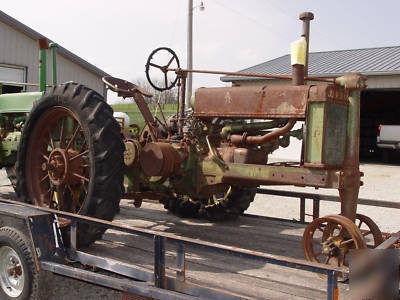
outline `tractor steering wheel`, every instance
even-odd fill
[[[151,86],[157,90],[162,91],[167,90],[173,88],[176,84],[178,80],[178,76],[177,73],[173,80],[168,80],[168,72],[173,71],[170,69],[179,69],[180,65],[179,60],[176,54],[171,48],[161,47],[154,50],[150,55],[147,61],[146,66],[146,76]],[[152,70],[156,70],[156,69],[160,70],[163,75],[163,81],[161,82],[162,86],[158,85],[151,79],[150,72]],[[167,56],[168,61],[166,65],[163,65],[153,62],[152,61],[156,53],[159,56]],[[172,65],[176,68],[171,68]]]

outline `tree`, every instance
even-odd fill
[[[138,78],[138,79],[131,81],[134,83],[142,88],[143,88],[153,94],[153,97],[149,98],[146,98],[147,103],[156,104],[156,103],[165,104],[177,104],[178,87],[176,86],[169,90],[163,91],[161,92],[153,88],[147,80],[142,78]],[[155,80],[155,84],[158,86],[162,86],[161,80]]]

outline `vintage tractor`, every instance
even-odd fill
[[[360,92],[365,86],[365,79],[359,74],[348,74],[338,78],[309,78],[306,73],[308,28],[312,13],[302,13],[303,37],[293,45],[292,58],[293,76],[252,74],[181,69],[177,55],[169,48],[159,48],[152,52],[146,64],[146,75],[152,86],[158,90],[166,90],[178,85],[178,109],[174,116],[153,117],[144,99],[153,95],[129,81],[111,77],[102,78],[108,87],[123,98],[133,97],[147,124],[141,129],[132,119],[132,124],[118,125],[112,110],[98,93],[76,83],[54,84],[46,91],[44,50],[48,47],[43,40],[40,44],[40,92],[0,96],[0,107],[10,107],[2,110],[2,165],[12,168],[16,159],[16,191],[21,200],[29,203],[110,220],[117,213],[121,197],[134,200],[135,206],[140,206],[142,199],[157,199],[170,211],[183,217],[203,217],[213,220],[232,219],[242,214],[253,200],[258,185],[290,185],[307,187],[338,189],[341,197],[341,214],[316,219],[304,230],[303,249],[307,259],[337,266],[347,265],[346,255],[350,249],[367,248],[365,237],[359,228],[363,222],[368,226],[374,247],[382,241],[381,233],[372,220],[356,213],[360,183],[359,158],[359,132]],[[186,76],[189,72],[292,79],[292,85],[284,85],[208,88],[197,89],[192,99],[192,108],[185,107]],[[298,163],[268,163],[268,155],[280,147],[289,147],[290,137],[302,139],[302,153]],[[78,244],[87,246],[102,235],[102,229],[82,224],[78,229]],[[152,75],[156,71],[163,76],[162,87],[155,84]],[[292,130],[297,121],[305,121],[302,129]],[[60,225],[68,233],[68,222],[60,219]],[[158,61],[159,57],[166,59],[163,64]],[[35,100],[30,113],[26,115]]]

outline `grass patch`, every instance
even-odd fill
[[[141,129],[144,127],[145,123],[141,113],[138,108],[136,104],[115,104],[110,106],[113,108],[114,112],[123,112],[127,114],[129,116],[131,125],[132,124],[138,124]],[[166,117],[175,113],[176,113],[177,105],[175,104],[161,104],[161,107],[165,116]],[[157,110],[157,114],[156,116],[161,120],[163,119],[162,118],[156,104],[148,104],[149,108],[154,117]]]

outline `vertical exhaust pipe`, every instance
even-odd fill
[[[308,75],[308,67],[309,47],[309,39],[310,25],[310,21],[314,19],[314,16],[312,12],[304,12],[299,15],[299,19],[303,22],[302,27],[302,36],[304,36],[306,40],[306,56],[304,68],[304,77],[307,77]]]
[[[48,48],[48,43],[46,38],[41,38],[38,40],[39,52],[39,91],[43,93],[46,89],[47,81],[46,75],[47,77],[46,70],[46,52]]]
[[[55,86],[57,85],[57,64],[56,55],[58,44],[53,42],[49,44],[49,48],[51,49],[52,57],[52,85]]]
[[[302,34],[300,39],[292,43],[291,44],[291,54],[292,76],[292,85],[304,85],[304,79],[308,74],[308,57],[309,45],[308,47],[309,39],[309,23],[314,17],[311,12],[305,12],[300,14],[299,18],[303,21]]]

